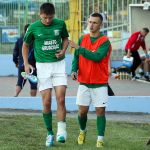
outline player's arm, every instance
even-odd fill
[[[29,64],[28,59],[28,55],[29,45],[27,43],[23,42],[22,51],[23,60],[24,62],[25,72],[30,73],[30,69],[33,70],[34,68]]]
[[[69,43],[68,37],[64,37],[66,38],[62,38],[62,52],[65,54],[66,51]]]
[[[28,56],[29,46],[33,41],[32,29],[29,27],[24,37],[24,40],[22,48],[22,54],[24,63],[25,71],[25,72],[30,73],[30,68],[32,70],[35,68],[33,66],[29,64],[28,60]]]
[[[102,60],[107,54],[109,50],[110,46],[110,43],[111,42],[107,41],[105,42],[99,47],[97,51],[93,52],[81,47],[79,47],[78,52],[79,50],[79,54],[83,55],[84,57],[90,60],[97,62]]]
[[[74,57],[72,61],[71,75],[72,79],[75,80],[77,79],[78,66],[79,60],[79,54],[77,50],[75,50],[74,53]],[[79,46],[83,37],[82,35],[79,39],[78,44]],[[72,41],[69,41],[70,44]]]
[[[55,54],[57,58],[59,58],[65,55],[69,42],[68,37],[69,37],[68,30],[67,32],[65,21],[63,24],[62,33],[61,31],[62,45],[62,49],[56,52],[58,53]]]
[[[68,47],[69,42],[68,38],[69,36],[66,26],[65,21],[63,24],[62,35],[61,33],[62,41],[62,50],[64,53],[64,55]]]
[[[74,52],[74,57],[72,61],[72,65],[71,74],[72,79],[75,80],[77,79],[78,66],[79,56],[77,53],[77,51]]]
[[[57,53],[55,54],[57,58],[59,58],[65,55],[69,42],[68,37],[64,37],[66,38],[62,38],[62,50],[57,51]]]
[[[98,51],[93,52],[84,48],[80,46],[79,46],[73,42],[71,40],[71,46],[75,48],[76,48],[77,53],[82,55],[86,58],[93,61],[97,62],[102,60],[107,54],[109,50],[110,46],[110,42],[108,41],[104,42],[97,50]]]
[[[28,56],[29,44],[28,44],[24,42],[23,41],[22,52],[24,63],[24,65],[27,65],[28,63]]]

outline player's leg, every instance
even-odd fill
[[[36,63],[37,71],[37,75],[39,82],[39,90],[41,94],[42,98],[43,108],[43,117],[44,121],[47,131],[46,146],[48,147],[53,146],[54,142],[54,135],[52,127],[52,117],[51,104],[51,100],[52,88],[53,88],[51,80],[50,71],[49,73],[51,67],[48,67],[51,65],[48,63]],[[46,68],[48,69],[45,69]]]
[[[37,83],[32,83],[34,82],[29,81],[30,85],[30,96],[34,96],[32,97],[36,96],[37,92]],[[35,70],[34,69],[33,75],[37,76],[37,74]]]
[[[85,141],[87,129],[86,128],[87,119],[87,115],[89,108],[89,106],[85,106],[79,105],[78,108],[79,106],[78,117],[78,122],[80,127],[80,131],[77,141],[79,145],[83,144]]]
[[[107,86],[103,86],[98,88],[92,89],[91,93],[92,97],[92,102],[96,110],[97,120],[97,131],[98,135],[97,140],[97,145],[95,146],[99,147],[103,147],[104,145],[104,136],[106,123],[105,110],[106,105],[107,107],[108,97],[108,88]]]
[[[57,121],[58,119],[57,128],[57,139],[55,139],[59,142],[63,143],[65,142],[67,137],[66,124],[66,111],[65,100],[66,86],[62,85],[60,86],[55,86],[55,91],[57,103]]]
[[[66,117],[66,111],[65,100],[66,86],[62,85],[60,86],[56,86],[54,87],[57,101],[57,119],[60,121],[65,121]]]
[[[66,113],[65,98],[67,83],[67,77],[65,69],[65,62],[66,61],[62,60],[61,61],[53,63],[53,68],[52,81],[53,87],[54,85],[55,92],[57,103],[57,116],[58,120],[57,127],[57,136],[56,140],[59,142],[63,143],[65,142],[67,137],[66,124]]]
[[[26,82],[26,78],[25,80],[21,75],[22,70],[23,71],[21,68],[18,68],[18,77],[16,87],[15,95],[13,96],[17,97],[21,91],[24,86]]]
[[[98,133],[97,142],[97,147],[103,147],[104,145],[104,136],[106,124],[105,109],[105,107],[96,107],[97,121],[97,129]]]
[[[44,121],[47,131],[46,146],[51,147],[49,146],[53,146],[54,142],[54,134],[52,128],[52,118],[51,103],[51,93],[52,89],[45,89],[47,90],[42,90],[41,93],[42,97],[43,109],[43,117]]]
[[[77,104],[79,108],[78,113],[78,122],[80,127],[80,131],[77,141],[79,145],[84,144],[86,136],[87,129],[86,128],[87,118],[87,114],[89,109],[90,101],[91,103],[91,98],[89,90],[89,88],[83,85],[79,85],[78,91],[77,94],[77,99],[76,104]]]

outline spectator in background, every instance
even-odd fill
[[[130,36],[126,44],[125,49],[127,56],[127,57],[131,57],[132,55],[133,59],[133,64],[131,68],[132,75],[132,79],[135,79],[136,78],[135,74],[136,76],[135,72],[137,68],[141,63],[141,59],[139,54],[138,51],[138,50],[140,47],[140,45],[143,49],[144,50],[146,59],[148,58],[147,50],[146,49],[145,38],[149,32],[149,29],[147,28],[143,28],[142,30],[134,33]]]
[[[143,75],[146,81],[150,81],[150,53],[148,50],[148,58],[146,59],[145,55],[141,55],[140,57],[141,57],[142,62],[139,69],[139,73],[141,76],[142,77]]]
[[[18,39],[15,44],[15,46],[13,50],[13,61],[18,69],[18,77],[17,82],[15,95],[13,96],[17,97],[21,91],[24,86],[26,82],[26,78],[25,80],[21,75],[21,71],[22,72],[26,71],[24,70],[24,66],[22,54],[22,50],[23,40],[24,34],[23,35],[23,36]],[[32,43],[29,47],[28,60],[31,65],[35,68],[33,72],[33,75],[36,75],[36,73],[35,61],[34,54],[33,45]],[[30,95],[32,96],[36,96],[37,90],[37,84],[35,83],[33,83],[29,81],[30,85]],[[26,24],[24,27],[24,32],[25,33],[29,25],[30,24]]]

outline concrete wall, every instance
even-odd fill
[[[131,4],[130,7],[131,13],[129,14],[130,18],[131,32],[132,33],[138,31],[139,31],[144,27],[148,27],[150,30],[150,10],[143,10],[143,5],[139,4],[140,5],[136,4],[138,5]],[[150,34],[148,34],[145,40],[147,44],[147,45],[150,49]]]
[[[15,75],[13,76],[17,75],[17,69],[14,64],[12,60],[12,55],[8,54],[1,54],[0,57],[0,76],[6,76]]]
[[[113,97],[109,97],[108,107],[107,107],[106,111],[126,112],[137,112],[146,113],[150,113],[150,96],[111,96]],[[42,110],[42,102],[40,97],[34,97],[36,98],[28,97],[0,97],[0,108],[19,109],[25,109],[38,110]],[[66,97],[66,107],[68,111],[76,111],[78,108],[75,102],[76,102],[76,97]],[[53,96],[52,103],[52,110],[55,111],[56,111],[56,101],[54,97]],[[91,104],[90,111],[94,111],[95,109]]]

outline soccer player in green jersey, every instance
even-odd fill
[[[47,131],[46,146],[48,147],[53,146],[54,142],[54,135],[52,127],[52,117],[51,104],[52,88],[54,88],[57,102],[57,119],[58,119],[56,140],[59,142],[64,143],[67,137],[66,126],[66,119],[65,121],[66,116],[65,97],[67,82],[67,78],[65,68],[65,63],[64,59],[66,50],[68,46],[68,34],[65,22],[53,17],[55,17],[55,9],[53,4],[48,2],[42,4],[40,8],[40,19],[30,25],[26,33],[24,38],[23,49],[22,48],[25,68],[25,72],[29,73],[30,69],[34,69],[28,62],[28,48],[30,43],[34,41],[34,53],[36,61],[37,72],[37,76],[39,81],[39,90],[41,94],[42,98],[43,106],[43,116]]]
[[[88,25],[90,32],[89,34],[86,34],[82,36],[79,40],[79,44],[78,45],[76,44],[72,41],[70,41],[70,46],[76,49],[75,51],[74,58],[72,64],[72,79],[75,80],[77,79],[79,83],[79,88],[78,88],[76,104],[77,104],[79,109],[78,114],[78,120],[80,128],[80,132],[77,141],[79,145],[80,145],[84,144],[86,136],[87,129],[86,127],[87,119],[87,115],[91,102],[94,106],[96,111],[97,119],[97,141],[96,146],[99,147],[103,147],[104,145],[104,136],[106,123],[105,112],[105,107],[107,106],[108,100],[108,80],[110,71],[110,54],[112,49],[111,46],[109,39],[104,35],[100,32],[100,27],[101,29],[103,19],[101,15],[98,13],[94,13],[92,14],[91,14],[88,20]]]

